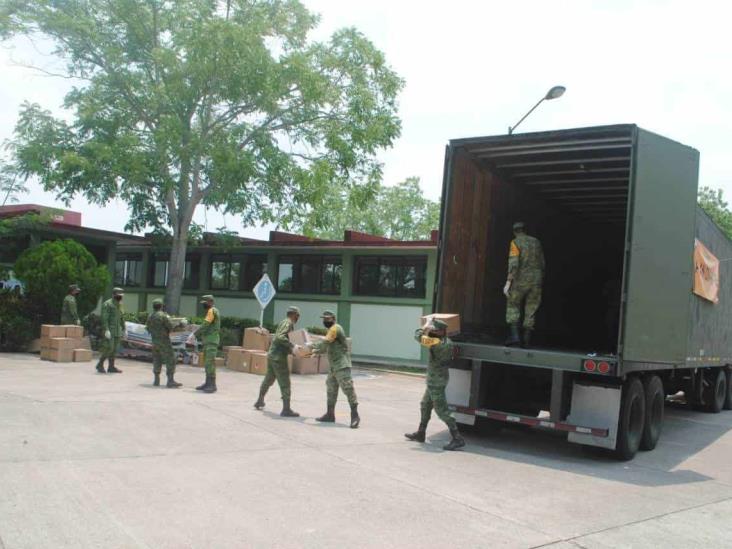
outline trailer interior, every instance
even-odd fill
[[[459,140],[450,142],[451,155],[446,170],[442,229],[444,237],[441,253],[438,309],[444,312],[460,312],[463,332],[458,339],[473,343],[502,346],[508,332],[505,321],[506,300],[502,292],[507,277],[507,259],[514,221],[525,221],[529,234],[538,238],[543,245],[546,263],[542,303],[537,315],[532,347],[550,350],[590,353],[617,353],[629,191],[635,126],[610,126],[597,128]]]

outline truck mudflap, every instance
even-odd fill
[[[472,417],[482,417],[493,420],[509,423],[526,425],[532,427],[538,427],[553,430],[580,434],[598,438],[603,438],[608,437],[610,430],[606,428],[599,428],[591,427],[564,422],[552,421],[548,418],[534,417],[488,409],[476,409],[463,406],[449,404],[447,408],[454,413]],[[459,418],[455,417],[461,422]]]

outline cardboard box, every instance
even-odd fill
[[[302,345],[296,345],[293,350],[293,355],[297,358],[306,358],[312,355],[312,349]]]
[[[52,350],[49,348],[41,348],[40,355],[40,359],[43,360],[50,360],[51,352]]]
[[[268,351],[271,343],[271,338],[269,332],[263,328],[254,327],[252,328],[245,328],[242,347],[246,349],[264,351]]]
[[[89,336],[79,338],[77,347],[78,349],[82,349],[91,350],[92,349],[91,345],[90,338]]]
[[[215,360],[215,366],[217,369],[222,368],[225,366],[225,358],[221,357],[216,357]]]
[[[192,353],[190,365],[196,367],[204,367],[203,352],[198,352],[196,353]]]
[[[78,348],[78,340],[73,338],[60,337],[58,338],[50,338],[49,343],[49,348],[55,350],[68,350],[72,351],[76,348]]]
[[[73,362],[88,362],[92,360],[92,351],[87,349],[73,349]]]
[[[249,361],[248,359],[249,351],[242,348],[235,348],[229,350],[226,356],[225,364],[227,368],[236,371],[249,373]]]
[[[304,345],[311,342],[311,337],[306,329],[298,329],[300,330],[295,330],[289,333],[288,337],[291,342],[296,345]]]
[[[267,353],[259,351],[252,351],[248,353],[249,361],[250,373],[258,375],[265,375],[267,370]]]
[[[65,337],[70,338],[81,339],[84,335],[84,329],[82,326],[72,325],[65,325]]]
[[[61,338],[66,336],[66,330],[64,326],[60,326],[46,324],[41,326],[41,334],[42,338]]]
[[[420,327],[424,326],[429,321],[436,318],[445,322],[448,324],[447,333],[450,336],[458,334],[461,332],[460,314],[436,313],[434,314],[422,316],[420,320]]]
[[[322,355],[319,355],[319,373],[324,374],[328,374],[330,370],[330,366],[329,359],[326,353]]]
[[[234,350],[242,350],[245,348],[241,346],[224,346],[222,349],[225,355],[228,354],[229,351]]]
[[[302,375],[310,375],[319,373],[319,356],[315,356],[308,358],[301,358],[293,357],[292,373]]]
[[[46,349],[43,357],[42,355],[42,359],[49,360],[54,362],[67,363],[73,362],[74,354],[73,349]]]

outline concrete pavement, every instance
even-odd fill
[[[347,428],[348,407],[341,395],[335,425],[320,425],[312,419],[325,411],[324,376],[293,376],[293,407],[304,416],[296,420],[279,418],[279,389],[272,387],[264,413],[252,409],[261,377],[224,370],[218,373],[219,393],[207,396],[192,390],[204,378],[202,369],[180,366],[178,378],[186,385],[178,391],[152,387],[151,365],[119,359],[122,375],[97,375],[90,364],[56,364],[40,361],[35,355],[0,355],[0,549],[34,548],[333,547],[554,547],[719,547],[732,543],[732,411],[715,416],[669,407],[660,446],[628,463],[618,463],[597,455],[589,455],[552,433],[507,430],[490,437],[469,436],[466,451],[451,453],[440,450],[449,437],[443,425],[434,417],[425,446],[404,441],[402,434],[416,428],[422,378],[361,371],[355,379],[363,418],[360,430]]]

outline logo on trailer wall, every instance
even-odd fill
[[[715,304],[719,302],[719,261],[717,257],[696,238],[694,252],[694,287],[693,292],[697,295]]]

